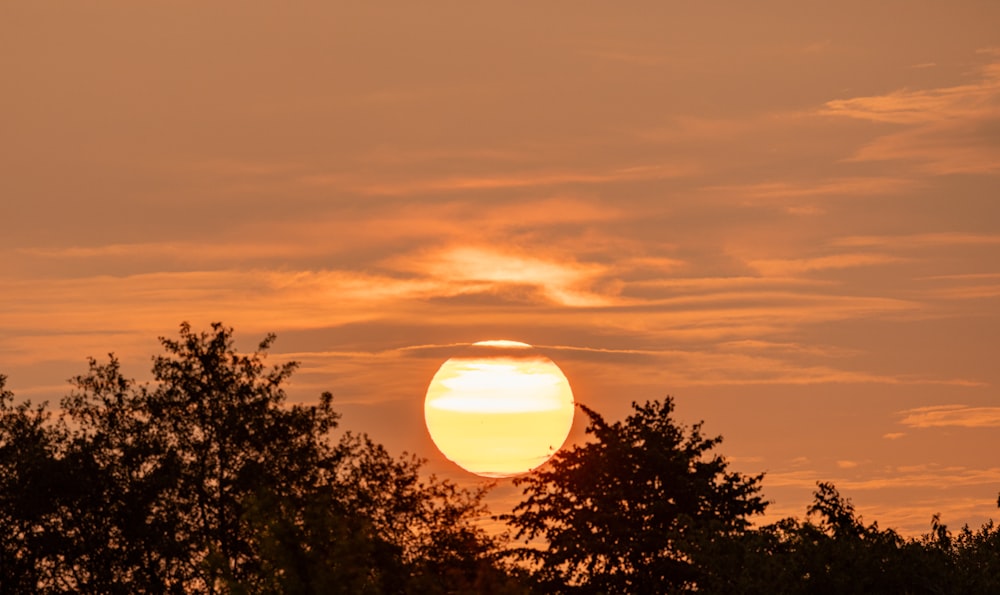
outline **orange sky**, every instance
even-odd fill
[[[1000,365],[1000,2],[984,1],[555,2],[297,2],[35,2],[0,4],[0,370],[20,397],[56,400],[91,356],[116,351],[134,376],[146,377],[158,335],[174,335],[182,319],[200,327],[221,319],[252,347],[267,330],[278,333],[277,354],[304,362],[290,389],[296,401],[333,390],[346,428],[367,431],[394,451],[409,450],[431,459],[430,470],[471,482],[434,451],[421,418],[425,386],[455,345],[499,337],[536,344],[563,368],[581,401],[617,419],[632,401],[674,394],[680,418],[725,436],[722,451],[740,471],[763,472],[773,514],[803,514],[816,480],[833,481],[867,519],[911,534],[927,530],[934,511],[953,527],[995,517],[1000,480]],[[493,498],[510,498],[509,482]]]

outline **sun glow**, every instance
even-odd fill
[[[512,341],[483,341],[473,345],[467,354],[451,358],[442,364],[429,385],[425,402],[425,420],[433,441],[446,457],[468,471],[490,477],[504,477],[525,473],[542,464],[558,450],[567,437],[573,418],[573,396],[567,379],[558,366],[526,344]]]

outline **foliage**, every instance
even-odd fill
[[[75,390],[61,401],[61,415],[55,420],[45,406],[15,405],[11,394],[0,386],[0,587],[3,593],[65,592],[98,593],[334,592],[355,593],[408,592],[436,577],[430,592],[464,588],[500,571],[491,557],[495,545],[474,522],[482,512],[482,491],[468,492],[440,480],[420,481],[420,461],[410,457],[396,459],[366,437],[345,433],[338,443],[328,438],[338,421],[329,392],[312,405],[288,405],[282,386],[296,367],[292,362],[267,369],[263,359],[274,338],[269,334],[252,355],[235,351],[231,329],[215,324],[209,333],[195,333],[184,323],[178,340],[160,339],[166,353],[153,358],[154,383],[141,385],[124,377],[113,355],[106,364],[91,360],[88,373],[74,379]]]
[[[114,355],[102,364],[93,359],[56,410],[16,400],[0,374],[0,591],[4,593],[246,593],[443,594],[588,593],[985,594],[1000,593],[1000,529],[993,522],[952,532],[935,516],[930,533],[914,540],[863,521],[831,483],[819,483],[805,521],[792,518],[754,528],[750,521],[766,508],[760,490],[761,477],[732,472],[716,449],[722,438],[703,436],[700,423],[688,428],[674,421],[672,399],[637,405],[624,421],[610,423],[587,407],[589,442],[559,452],[548,465],[516,480],[525,497],[504,519],[515,533],[491,536],[478,523],[487,513],[482,501],[489,486],[469,491],[421,473],[422,461],[411,456],[394,457],[367,436],[344,432],[334,441],[339,418],[328,392],[309,405],[287,403],[283,388],[296,365],[264,366],[271,334],[249,355],[235,351],[232,330],[215,323],[210,332],[195,333],[184,323],[178,339],[160,339],[165,352],[153,358],[153,382],[141,384],[124,376]]]
[[[30,592],[46,572],[45,561],[59,551],[61,538],[58,534],[40,531],[40,527],[57,512],[61,479],[69,468],[55,459],[54,454],[59,437],[45,428],[50,415],[43,407],[32,407],[29,401],[14,405],[14,394],[5,389],[6,377],[0,374],[0,496],[0,592]]]
[[[832,484],[820,482],[808,511],[810,518],[804,522],[789,518],[749,533],[744,545],[745,564],[728,589],[707,589],[711,592],[730,592],[748,594],[784,593],[789,594],[984,594],[1000,592],[1000,535],[990,521],[976,533],[966,527],[955,537],[935,517],[931,533],[919,539],[905,539],[891,529],[880,529],[876,522],[866,525],[856,513],[852,503],[841,496]]]
[[[585,406],[592,441],[557,454],[549,465],[514,482],[524,487],[524,498],[505,519],[516,530],[515,537],[524,542],[509,553],[528,565],[539,588],[546,593],[677,593],[688,592],[754,594],[1000,594],[1000,530],[990,521],[976,532],[966,527],[954,535],[935,518],[932,533],[919,539],[904,539],[895,531],[864,523],[852,504],[830,483],[819,482],[805,521],[789,518],[754,528],[749,520],[767,506],[759,494],[761,477],[729,472],[722,456],[710,454],[721,438],[704,438],[699,424],[687,430],[672,419],[673,403],[670,399],[633,406],[634,412],[623,422],[609,423]]]
[[[991,519],[976,531],[966,525],[955,535],[942,523],[936,514],[932,524],[932,532],[923,536],[921,540],[909,545],[921,553],[920,570],[927,578],[927,583],[935,586],[934,593],[973,594],[991,594],[1000,593],[1000,528]]]
[[[590,419],[587,431],[595,440],[558,453],[547,467],[514,482],[524,486],[525,499],[505,518],[517,531],[515,538],[525,540],[526,547],[516,549],[515,555],[534,565],[536,577],[546,592],[616,593],[679,592],[695,590],[712,576],[726,574],[726,557],[715,555],[749,529],[749,517],[764,511],[765,503],[758,494],[761,476],[749,477],[729,471],[725,458],[710,453],[722,438],[705,438],[700,424],[688,429],[674,422],[672,399],[662,401],[633,404],[634,413],[623,422],[608,423],[592,409],[580,406]]]

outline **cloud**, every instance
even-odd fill
[[[837,239],[832,243],[837,246],[862,247],[909,248],[907,249],[946,246],[985,246],[1000,245],[1000,235],[968,232],[935,232],[928,233],[893,235],[849,236]]]
[[[761,456],[729,456],[725,458],[728,462],[733,463],[739,465],[756,464],[765,463],[765,457]]]
[[[902,258],[884,254],[872,253],[850,253],[803,259],[760,259],[748,260],[746,264],[764,276],[786,277],[809,272],[833,269],[843,269],[888,264],[902,261]]]
[[[994,113],[993,100],[1000,90],[1000,64],[991,64],[984,69],[984,76],[980,83],[920,91],[898,90],[881,96],[871,96],[829,101],[820,112],[822,114],[898,124],[919,124],[957,119],[968,119]]]
[[[74,275],[85,276],[97,272],[121,275],[137,272],[286,268],[291,263],[303,268],[344,268],[369,271],[390,253],[404,253],[421,245],[515,243],[525,251],[536,245],[551,250],[558,246],[565,253],[594,253],[598,257],[613,252],[619,256],[616,266],[664,270],[682,264],[679,260],[645,254],[639,242],[616,239],[603,230],[607,225],[646,215],[641,208],[627,210],[596,200],[555,196],[543,199],[480,202],[454,199],[416,203],[395,200],[379,201],[361,207],[333,204],[321,212],[305,211],[289,219],[249,221],[227,227],[203,239],[180,238],[84,245],[30,244],[14,248],[5,256],[0,251],[0,273],[34,276],[49,269],[62,273],[69,264]],[[592,230],[582,238],[578,230],[581,226]]]
[[[724,342],[717,345],[718,350],[748,351],[763,352],[767,351],[826,357],[848,357],[861,355],[863,352],[853,349],[813,344],[768,341],[752,339],[745,339]]]
[[[424,179],[417,179],[395,183],[384,183],[372,182],[359,185],[355,190],[364,194],[389,196],[449,192],[494,190],[575,185],[590,185],[673,178],[691,175],[697,171],[691,166],[666,164],[633,166],[603,171],[566,170],[507,172],[483,175],[461,175]]]
[[[419,255],[411,255],[393,258],[385,263],[388,267],[411,272],[452,285],[458,284],[472,291],[498,290],[513,286],[527,286],[533,288],[554,302],[566,306],[605,306],[614,302],[613,297],[590,291],[589,285],[608,270],[606,266],[593,263],[582,263],[504,251],[493,247],[475,246],[456,246]]]
[[[795,349],[731,351],[728,343],[716,347],[674,348],[601,346],[601,337],[610,342],[606,328],[595,337],[572,344],[537,344],[538,348],[549,354],[563,365],[584,365],[591,383],[606,374],[609,380],[622,374],[622,366],[643,368],[643,381],[655,386],[732,386],[846,384],[920,385],[969,385],[966,381],[873,372],[810,362],[818,358],[840,357],[842,353]],[[305,362],[304,369],[339,375],[346,370],[383,369],[393,361],[443,358],[465,343],[401,345],[390,349],[300,352],[282,354]],[[448,318],[437,316],[425,321],[426,329],[411,329],[404,336],[468,336],[465,317],[454,311]],[[551,324],[564,325],[572,322],[571,313],[563,314],[552,310],[521,321],[525,326]],[[487,314],[473,313],[479,332],[488,334],[493,322]],[[366,323],[360,323],[353,334],[368,336]],[[348,336],[341,331],[341,342],[349,342]],[[448,334],[449,324],[457,334]],[[379,329],[381,322],[370,328]]]
[[[633,289],[640,289],[644,288],[675,293],[684,292],[703,292],[761,288],[805,287],[830,286],[832,282],[823,280],[794,277],[779,277],[746,276],[688,277],[670,277],[657,279],[630,281],[628,286]]]
[[[178,242],[156,242],[122,243],[89,246],[43,247],[28,247],[16,249],[18,253],[23,255],[51,259],[83,260],[88,259],[157,258],[179,260],[191,260],[196,258],[202,261],[215,261],[239,259],[255,259],[281,257],[300,256],[304,253],[302,248],[273,242],[223,242],[217,243],[176,241]]]
[[[883,177],[848,177],[828,180],[812,181],[786,181],[766,182],[738,185],[706,186],[703,190],[709,192],[724,193],[749,205],[759,204],[760,199],[780,199],[814,197],[845,197],[878,195],[898,193],[913,187],[915,182],[909,178]],[[799,206],[806,209],[810,206]],[[754,199],[754,203],[747,200]]]
[[[39,329],[57,332],[105,332],[111,328],[126,331],[161,328],[165,322],[171,326],[184,319],[215,320],[221,311],[236,319],[226,322],[248,327],[250,331],[335,325],[379,316],[389,304],[402,300],[460,293],[466,289],[429,279],[396,278],[384,275],[341,271],[297,271],[223,270],[210,271],[164,272],[135,275],[11,281],[5,283],[7,307],[0,311],[0,327],[31,333]]]
[[[1000,427],[1000,407],[972,407],[964,405],[943,405],[915,408],[899,412],[902,418],[899,423],[906,426],[916,428],[949,427],[982,428]]]
[[[919,278],[920,280],[941,283],[952,283],[952,286],[929,289],[924,292],[928,297],[949,300],[961,300],[984,299],[1000,297],[1000,273],[973,273],[971,274],[937,275]]]
[[[930,466],[925,470],[902,473],[897,476],[874,477],[850,481],[838,481],[837,486],[847,490],[880,490],[888,488],[908,488],[931,487],[939,488],[943,485],[956,486],[970,486],[993,485],[1000,482],[1000,467],[982,468],[970,468],[958,466]]]
[[[776,179],[744,183],[702,186],[697,190],[714,202],[750,210],[777,212],[796,217],[814,217],[827,216],[845,208],[845,201],[902,195],[921,184],[911,177],[885,176],[866,176],[855,176],[829,177],[817,179]]]
[[[936,289],[925,292],[929,297],[950,300],[962,300],[985,299],[1000,297],[1000,283],[993,284],[983,284],[962,286]]]
[[[800,205],[798,206],[789,206],[785,207],[786,212],[792,215],[803,216],[816,216],[823,215],[827,212],[824,208],[813,205]]]
[[[809,362],[809,357],[824,357],[820,354],[756,352],[727,352],[728,342],[714,349],[646,349],[583,347],[562,345],[544,346],[547,350],[561,352],[562,361],[579,361],[587,363],[591,374],[598,373],[594,365],[604,363],[641,365],[648,369],[644,374],[649,383],[669,386],[720,386],[854,384],[971,386],[976,384],[962,379],[946,379],[877,373]]]
[[[930,499],[916,498],[906,504],[897,499],[866,508],[866,518],[877,519],[882,527],[891,527],[904,535],[916,536],[925,534],[931,530],[931,519],[937,514],[943,523],[951,525],[953,529],[959,526],[955,519],[962,519],[974,530],[989,519],[995,518],[996,505],[991,498],[975,497],[962,497],[956,494],[950,494],[946,499]]]
[[[981,67],[979,80],[968,84],[924,90],[900,89],[884,95],[860,97],[830,101],[818,112],[823,115],[866,120],[900,126],[901,130],[881,136],[861,148],[853,157],[854,161],[906,160],[918,162],[923,170],[931,174],[992,173],[1000,171],[1000,145],[996,132],[1000,127],[1000,62],[993,62]]]
[[[641,300],[631,299],[601,312],[601,324],[605,329],[674,343],[692,341],[717,341],[763,337],[772,334],[798,331],[804,326],[832,321],[917,313],[922,306],[915,302],[891,298],[843,295],[828,295],[772,290],[754,291],[748,290],[698,293],[665,297],[647,296]]]
[[[0,313],[0,326],[11,331],[97,332],[159,328],[186,319],[214,319],[218,312],[226,312],[229,324],[249,325],[248,331],[330,326],[389,316],[405,305],[405,311],[429,321],[442,312],[427,300],[483,294],[530,290],[546,306],[518,313],[525,324],[572,325],[573,307],[603,308],[599,326],[607,330],[626,328],[682,336],[686,333],[746,336],[749,328],[786,328],[813,322],[911,310],[916,304],[885,298],[816,295],[774,290],[754,279],[680,279],[660,285],[640,281],[647,290],[666,291],[668,296],[622,297],[616,293],[630,282],[610,282],[636,267],[670,267],[675,262],[638,260],[620,265],[564,259],[557,254],[528,253],[493,246],[457,246],[393,257],[368,271],[243,269],[159,272],[117,276],[103,275],[56,279],[4,279],[5,306]],[[489,324],[488,304],[469,304],[466,309],[450,308],[446,315],[455,322],[467,315]],[[696,292],[690,295],[668,295],[675,291]],[[732,284],[747,290],[732,290]]]
[[[881,137],[861,149],[853,159],[857,161],[905,160],[921,162],[923,171],[937,175],[960,174],[991,174],[1000,172],[1000,142],[983,131],[1000,126],[1000,115],[987,119],[957,123],[947,122],[924,126],[918,129]]]
[[[969,273],[967,274],[959,274],[937,275],[922,277],[919,279],[928,280],[940,280],[963,281],[992,280],[1000,280],[1000,273]]]
[[[916,466],[902,466],[890,468],[880,475],[872,475],[864,478],[837,476],[830,477],[829,473],[813,470],[775,471],[768,473],[764,481],[767,486],[782,487],[814,488],[817,480],[831,481],[843,492],[870,490],[882,490],[892,488],[931,488],[992,485],[1000,482],[1000,467],[976,468],[928,464]]]
[[[900,432],[893,432],[889,433],[883,434],[883,438],[889,440],[896,440],[906,436],[906,433]]]
[[[406,327],[396,335],[462,339],[461,329],[505,329],[515,320],[520,329],[547,329],[551,337],[573,337],[569,329],[583,329],[578,353],[591,348],[590,357],[638,357],[661,362],[649,381],[667,385],[810,385],[828,383],[979,386],[967,379],[898,374],[815,359],[858,355],[788,339],[807,326],[835,321],[914,314],[924,307],[918,302],[888,297],[829,294],[832,282],[798,277],[805,272],[890,263],[899,259],[873,251],[803,259],[750,261],[762,276],[674,277],[691,262],[663,255],[676,247],[592,242],[589,253],[576,237],[546,245],[543,237],[493,244],[488,239],[533,216],[543,225],[631,216],[596,202],[556,198],[537,209],[528,204],[500,205],[433,203],[423,210],[404,205],[394,220],[290,226],[278,234],[279,243],[317,255],[344,238],[374,233],[430,233],[421,227],[425,221],[439,237],[430,248],[393,250],[389,256],[354,257],[349,269],[238,267],[68,279],[12,280],[5,285],[9,307],[0,313],[0,327],[21,332],[98,333],[114,327],[127,334],[154,336],[184,320],[203,325],[225,312],[225,322],[249,333],[316,328],[362,329],[339,334],[338,342],[375,325]],[[52,253],[52,258],[97,259],[174,250],[170,244],[152,242],[144,245],[117,245]],[[46,340],[16,347],[21,358],[44,357]],[[177,250],[194,258],[212,247],[182,243]],[[700,345],[696,351],[647,349],[658,345]],[[218,245],[220,263],[239,246]],[[631,337],[605,346],[592,337]],[[303,230],[297,243],[290,241],[295,229]],[[556,338],[568,351],[575,343]],[[378,247],[384,237],[368,240]],[[360,244],[358,254],[372,248]]]

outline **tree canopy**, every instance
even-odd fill
[[[1000,529],[993,522],[953,532],[935,516],[928,534],[913,539],[864,521],[831,483],[820,482],[805,517],[760,524],[767,503],[761,492],[763,476],[733,472],[718,450],[722,437],[704,435],[702,423],[688,427],[675,420],[673,398],[636,404],[625,420],[610,422],[585,405],[588,441],[566,448],[540,469],[514,480],[524,497],[503,520],[510,533],[490,534],[484,530],[486,484],[469,490],[423,473],[421,460],[411,455],[394,456],[367,436],[341,430],[330,392],[309,403],[289,404],[284,389],[297,364],[265,365],[274,336],[268,335],[251,354],[235,350],[232,330],[218,323],[200,333],[183,324],[177,339],[161,338],[163,353],[153,358],[151,382],[140,383],[124,375],[117,357],[91,361],[56,408],[17,400],[0,374],[0,593],[340,593],[349,594],[428,593],[867,593],[1000,594]]]
[[[481,491],[462,490],[450,483],[420,476],[421,461],[412,457],[394,458],[367,437],[345,432],[336,443],[329,434],[339,424],[329,392],[310,405],[287,404],[283,385],[295,369],[294,362],[268,368],[263,360],[275,337],[268,335],[251,355],[235,351],[232,330],[216,323],[209,332],[197,333],[184,323],[178,339],[160,339],[165,351],[153,359],[153,383],[140,384],[124,376],[114,355],[105,362],[90,361],[88,372],[72,380],[74,390],[62,400],[58,417],[45,407],[14,403],[13,394],[0,388],[0,591],[6,593],[196,593],[239,592],[354,593],[441,592],[472,587],[493,571],[493,542],[475,522],[483,512]]]
[[[672,419],[673,401],[669,399],[632,405],[634,412],[623,422],[608,423],[596,412],[584,406],[580,407],[591,420],[586,430],[595,440],[557,453],[549,466],[514,482],[524,486],[525,499],[506,518],[528,545],[515,553],[535,565],[537,577],[548,592],[613,593],[659,592],[668,587],[683,590],[705,583],[706,577],[726,573],[724,558],[717,555],[721,541],[732,540],[749,528],[751,517],[764,511],[766,504],[759,494],[762,476],[749,477],[729,470],[725,459],[713,451],[722,438],[703,436],[700,423],[687,430]]]

